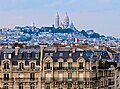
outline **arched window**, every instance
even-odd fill
[[[19,63],[19,69],[22,70],[24,69],[24,64],[23,63]]]
[[[70,83],[68,83],[68,88],[72,88],[72,84]]]
[[[4,89],[8,89],[8,84],[6,82],[4,85]]]
[[[35,69],[35,63],[31,63],[31,69]]]
[[[45,89],[50,89],[50,84],[48,83],[46,84],[45,85]]]
[[[8,63],[4,63],[4,69],[9,69],[9,64]]]
[[[32,82],[30,85],[30,89],[35,89],[35,86]]]
[[[20,83],[19,85],[19,89],[23,89],[23,83]]]

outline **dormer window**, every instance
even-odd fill
[[[80,53],[80,57],[84,56],[83,55],[83,53]]]
[[[59,56],[62,57],[63,55],[63,53],[60,53]]]
[[[37,52],[35,55],[36,60],[37,59],[39,58],[39,54]]]
[[[50,56],[53,56],[53,53],[50,53]]]
[[[8,58],[8,54],[4,54],[4,59],[7,59]]]
[[[48,53],[45,53],[45,56],[48,56]]]
[[[69,53],[69,57],[73,56],[72,55],[72,53]]]
[[[27,53],[25,52],[23,52],[23,58],[26,58],[27,57]]]
[[[8,58],[11,59],[11,54],[8,54]]]
[[[22,59],[22,55],[21,53],[18,55],[18,59]]]
[[[27,59],[30,59],[31,58],[31,54],[27,54]]]
[[[32,58],[35,58],[35,52],[32,52]]]

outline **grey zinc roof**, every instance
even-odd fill
[[[15,50],[16,49],[8,48],[4,48],[2,49],[3,53],[13,53]]]
[[[57,62],[59,58],[63,58],[65,62],[66,62],[68,58],[72,58],[74,60],[72,61],[77,61],[77,60],[80,56],[81,52],[83,55],[82,56],[86,61],[90,61],[89,60],[91,56],[89,54],[89,57],[86,53],[86,51],[74,51],[76,52],[68,51],[56,51],[58,52],[52,51],[44,51],[43,56],[44,59],[46,56],[45,54],[47,53],[49,56],[51,52],[52,54],[53,52],[53,56],[50,57],[54,60],[53,61]],[[62,55],[64,56],[60,56],[60,53],[64,54]],[[73,55],[69,56],[69,54],[70,53]],[[92,54],[91,53],[91,55],[92,55]]]
[[[22,48],[24,49],[20,49],[19,52],[20,53],[26,52],[29,53],[36,52],[34,53],[39,53],[40,50],[39,49],[35,49],[31,48],[32,49],[28,49]]]

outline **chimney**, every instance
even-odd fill
[[[15,47],[15,54],[17,57],[18,53],[20,47]]]
[[[0,50],[4,47],[0,45]]]
[[[74,52],[75,54],[76,49],[74,46],[72,49],[73,54]]]

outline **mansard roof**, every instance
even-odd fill
[[[79,57],[81,56],[82,57],[87,61],[89,61],[90,57],[91,59],[92,53],[92,51],[89,55],[86,51],[81,50],[83,51],[74,51],[76,52],[70,51],[65,51],[67,50],[63,51],[56,51],[56,52],[52,50],[53,51],[48,51],[50,50],[46,51],[46,49],[43,53],[43,60],[45,58],[46,54],[49,55],[50,55],[54,62],[57,62],[59,58],[61,58],[65,61],[63,62],[67,62],[68,57],[69,58],[72,58],[74,63],[75,62],[76,62]],[[52,54],[52,55],[51,56],[51,54]]]
[[[23,49],[19,49],[19,53],[23,53],[24,52],[29,53],[36,52],[34,53],[39,53],[40,50],[38,49],[31,48],[27,49],[25,48],[21,48]]]
[[[3,48],[2,51],[4,53],[13,53],[15,50],[16,49],[8,48]]]

